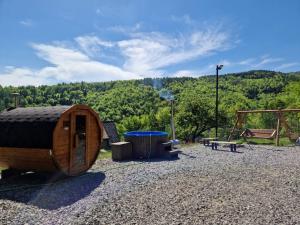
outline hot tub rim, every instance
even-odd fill
[[[168,133],[163,131],[129,131],[124,133],[124,137],[141,137],[160,136],[167,137],[168,135]]]

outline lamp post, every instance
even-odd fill
[[[174,99],[172,99],[170,100],[171,106],[171,124],[172,134],[172,138],[175,142],[176,137],[175,135],[175,131],[174,116]]]
[[[219,104],[218,97],[218,91],[219,75],[219,70],[221,70],[223,66],[224,65],[216,65],[216,102],[215,115],[216,125],[215,136],[217,139],[218,135],[218,102]]]

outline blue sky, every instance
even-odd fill
[[[172,0],[121,0],[117,1],[111,0],[53,0],[49,1],[31,0],[0,0],[0,85],[29,85],[53,84],[61,82],[122,80],[127,79],[137,79],[145,77],[174,76],[198,76],[215,73],[215,65],[220,63],[225,65],[222,73],[236,72],[260,69],[273,70],[287,72],[300,70],[300,1],[296,0],[187,0],[178,1]]]

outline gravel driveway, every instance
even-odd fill
[[[108,160],[98,161],[89,172],[79,177],[61,180],[52,184],[33,174],[27,176],[13,183],[0,185],[0,224],[165,224],[300,224],[300,147],[284,147],[257,146],[238,148],[239,153],[232,153],[225,149],[216,151],[200,145],[194,145],[183,148],[178,160],[154,160],[147,162],[127,162],[119,163]]]

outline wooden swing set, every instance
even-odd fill
[[[237,111],[236,114],[236,121],[234,126],[231,131],[229,136],[228,141],[231,141],[233,134],[236,129],[241,129],[244,123],[245,123],[245,119],[248,114],[263,113],[273,113],[275,117],[276,115],[277,120],[277,124],[276,129],[246,129],[242,132],[240,136],[246,138],[272,139],[276,139],[276,146],[280,145],[279,144],[281,127],[285,128],[286,135],[291,141],[295,141],[299,136],[300,135],[296,133],[292,133],[290,126],[288,124],[287,120],[285,116],[285,113],[299,113],[300,109],[279,109],[277,110],[255,110]]]

